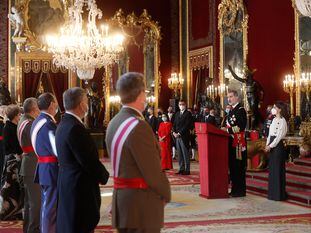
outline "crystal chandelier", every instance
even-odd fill
[[[75,0],[74,4],[68,9],[69,19],[61,29],[59,35],[48,35],[46,38],[49,52],[53,53],[54,62],[56,66],[63,66],[74,71],[76,71],[79,78],[86,81],[93,78],[96,69],[104,66],[112,64],[118,60],[118,55],[123,49],[123,45],[122,45],[124,38],[122,34],[117,34],[110,36],[108,32],[108,25],[103,25],[99,30],[96,25],[96,19],[102,19],[102,11],[97,6],[95,0]],[[89,12],[88,14],[88,22],[84,24],[82,17],[84,5]]]
[[[311,17],[311,0],[295,0],[297,8],[302,15],[305,16]]]

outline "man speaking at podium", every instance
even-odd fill
[[[222,129],[226,130],[230,135],[229,140],[229,167],[231,184],[232,186],[230,194],[233,197],[242,197],[246,195],[246,177],[245,177],[247,162],[247,154],[246,145],[245,130],[247,123],[247,115],[245,110],[243,106],[239,102],[239,98],[237,90],[229,90],[227,95],[228,101],[232,108],[228,115],[225,128]]]

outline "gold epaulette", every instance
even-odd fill
[[[233,133],[239,133],[240,132],[240,128],[237,126],[233,126],[232,129]]]

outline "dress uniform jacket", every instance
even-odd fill
[[[31,133],[32,145],[36,153],[40,157],[57,157],[55,143],[55,139],[56,124],[52,118],[47,114],[42,112],[39,116],[35,119],[31,128]],[[35,181],[41,185],[57,185],[58,169],[58,162],[50,162],[48,163],[38,163],[36,170],[35,177]]]
[[[19,121],[17,129],[19,142],[21,147],[23,151],[23,155],[21,167],[20,174],[21,175],[28,178],[33,182],[33,179],[35,174],[37,163],[37,158],[35,153],[32,147],[30,133],[31,127],[34,120],[30,115],[24,114]]]
[[[151,128],[140,113],[134,109],[127,107],[123,107],[119,113],[115,116],[109,124],[106,137],[106,143],[109,155],[112,156],[112,145],[114,137],[120,125],[128,119],[133,118],[138,122],[126,138],[121,138],[125,140],[121,152],[121,156],[119,161],[118,172],[114,170],[114,176],[127,179],[139,178],[144,180],[148,187],[146,188],[115,188],[113,193],[112,212],[112,226],[115,228],[153,229],[155,229],[163,227],[164,217],[164,208],[165,202],[169,202],[171,198],[170,186],[166,175],[161,171],[160,160],[160,149],[157,141]]]
[[[42,233],[52,233],[56,232],[56,221],[57,199],[57,188],[58,168],[58,164],[55,140],[56,123],[52,116],[48,115],[47,113],[41,112],[40,114],[34,121],[31,128],[31,137],[32,145],[38,158],[38,164],[36,170],[34,181],[40,184],[41,188],[42,197],[41,208],[41,227],[40,229]]]
[[[58,154],[59,164],[58,191],[59,195],[57,215],[57,233],[89,233],[94,230],[100,218],[100,209],[101,201],[99,183],[106,184],[108,180],[109,176],[108,172],[99,160],[97,148],[95,143],[83,124],[76,116],[66,113],[60,123],[56,131],[56,146]]]
[[[20,174],[24,179],[25,194],[24,213],[24,220],[23,224],[24,232],[34,232],[32,233],[40,232],[40,215],[41,199],[40,186],[34,183],[34,179],[37,163],[37,157],[33,149],[31,142],[31,133],[30,135],[31,128],[34,118],[27,114],[24,114],[21,118],[18,124],[17,129],[18,138],[21,147],[23,151],[22,163],[21,164]]]
[[[244,133],[247,123],[247,115],[245,109],[238,103],[229,113],[227,117],[227,130],[231,137],[229,137],[229,161],[230,177],[232,185],[232,189],[231,194],[238,196],[244,196],[246,191],[245,174],[246,170],[247,158],[247,154],[245,133]]]

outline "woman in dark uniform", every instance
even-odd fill
[[[272,109],[271,112],[275,117],[272,122],[270,126],[269,134],[267,140],[266,152],[269,152],[269,172],[268,195],[269,200],[281,201],[286,199],[287,197],[285,189],[286,184],[285,167],[286,157],[287,157],[285,148],[282,140],[285,136],[287,132],[287,126],[286,115],[287,117],[286,105],[282,102],[277,102]]]

